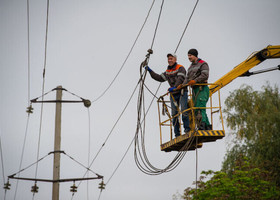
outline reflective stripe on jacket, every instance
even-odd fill
[[[168,66],[168,69],[160,75],[152,71],[150,73],[152,78],[160,82],[168,81],[169,85],[172,87],[176,87],[183,83],[186,78],[186,71],[184,67],[183,66],[176,63],[172,66]]]

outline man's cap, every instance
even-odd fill
[[[177,55],[175,54],[169,53],[168,52],[167,57],[171,56],[177,58]]]
[[[195,49],[190,49],[188,52],[188,54],[194,55],[196,58],[198,55],[198,51]]]

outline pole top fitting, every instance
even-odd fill
[[[91,106],[91,101],[86,99],[83,99],[84,106],[88,108],[89,107]]]

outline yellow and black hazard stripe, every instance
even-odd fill
[[[195,135],[198,136],[221,136],[221,137],[225,136],[225,131],[221,130],[198,130]]]

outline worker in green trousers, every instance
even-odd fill
[[[206,107],[207,102],[209,98],[209,87],[206,85],[196,85],[196,83],[206,83],[208,82],[209,72],[209,68],[208,64],[204,61],[197,57],[199,52],[195,49],[190,49],[188,52],[188,59],[190,60],[191,64],[187,72],[187,77],[185,81],[188,85],[192,86],[193,90],[193,98],[194,106],[197,107]],[[209,122],[205,109],[196,109],[195,112],[196,117],[199,122],[198,127],[199,130],[209,130],[213,129]]]

